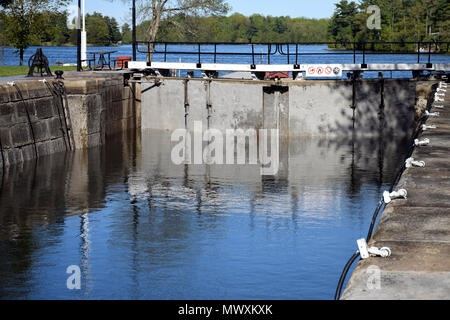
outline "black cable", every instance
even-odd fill
[[[64,106],[61,106],[62,97],[60,96],[58,91],[50,86],[50,85],[46,80],[45,83],[48,89],[52,95],[58,114],[58,116],[60,124],[60,130],[62,131],[65,145],[66,149],[66,151],[68,151],[70,147],[69,148],[68,142],[69,138],[67,135],[67,127],[64,131],[63,124],[63,119],[62,121],[61,116],[60,105],[62,110]]]
[[[66,109],[68,105],[68,101],[67,92],[65,85],[63,81],[57,81],[52,83],[55,88],[59,93],[61,97],[61,103],[66,131],[67,137],[69,144],[69,148],[72,152],[74,150],[74,146],[75,144],[73,136],[71,120],[70,116],[70,112]],[[64,103],[65,101],[65,105],[64,107]]]
[[[347,274],[351,266],[360,254],[359,252],[356,252],[348,261],[343,270],[341,276],[339,280],[334,299],[339,301],[341,294],[342,288],[344,284]],[[408,150],[406,158],[397,174],[395,179],[390,189],[391,193],[400,180],[402,175],[406,168],[405,160],[409,159],[414,151],[415,147],[414,142]],[[374,213],[366,240],[366,242],[369,242],[372,236],[373,231],[378,216],[384,206],[384,198],[379,203]],[[426,122],[427,118],[423,116],[419,121],[419,123],[413,135],[413,141],[418,138],[419,135],[422,131],[422,125]],[[432,105],[430,104],[427,108],[427,110],[430,110]]]
[[[339,299],[341,295],[341,291],[347,274],[351,266],[354,262],[360,255],[359,251],[358,251],[351,257],[345,266],[340,278],[339,281],[336,291],[335,295],[334,300],[339,300]]]
[[[382,199],[379,203],[373,215],[371,223],[369,229],[366,239],[366,243],[367,241],[368,243],[372,236],[373,230],[374,229],[377,218],[384,204],[384,200]]]

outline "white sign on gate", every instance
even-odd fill
[[[340,65],[335,65],[322,64],[318,65],[307,65],[306,70],[306,77],[342,77],[342,66]]]

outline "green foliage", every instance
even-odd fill
[[[125,23],[122,27],[121,35],[122,37],[122,43],[125,44],[131,44],[132,42],[132,32],[131,28],[129,24]]]
[[[23,65],[23,53],[25,49],[32,45],[35,40],[41,38],[44,34],[55,12],[63,6],[67,4],[69,0],[15,0],[11,1],[2,1],[2,8],[0,17],[2,21],[1,25],[2,29],[0,32],[5,33],[7,38],[7,42],[17,48],[20,58],[20,64]]]
[[[404,42],[431,41],[450,41],[450,1],[446,0],[360,0],[358,4],[353,1],[341,0],[336,6],[335,11],[331,19],[328,31],[328,40],[339,42],[343,41],[358,42],[381,41]],[[369,16],[366,12],[368,5],[377,5],[381,10],[381,30],[369,30],[367,26],[367,20]],[[417,50],[414,45],[399,44],[399,45],[377,45],[370,49],[379,50]]]
[[[67,20],[68,14],[65,10],[64,12],[47,13],[51,17],[47,21],[44,28],[38,43],[36,43],[37,45],[42,43],[46,43],[53,44],[59,46],[65,44],[69,41],[71,34],[71,30],[67,26]]]
[[[103,16],[101,13],[95,12],[92,14],[86,14],[86,24],[87,40],[89,44],[107,46],[111,45],[116,44],[122,40],[122,35],[119,28],[118,24],[115,18],[111,18],[107,16]],[[75,44],[76,38],[75,36],[75,41],[73,41]]]
[[[257,14],[247,17],[236,13],[228,17],[220,16],[197,17],[199,16],[187,16],[183,14],[178,14],[162,20],[158,34],[157,40],[162,41],[196,41],[219,42],[321,42],[326,41],[327,37],[328,19],[316,19],[264,16]],[[149,23],[148,21],[140,25],[137,30],[138,38],[143,39]]]

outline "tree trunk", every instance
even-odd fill
[[[152,53],[154,49],[154,45],[152,42],[156,41],[159,28],[162,11],[157,9],[154,9],[152,19],[150,22],[150,25],[148,33],[148,40],[150,43],[148,47],[149,52],[148,53],[147,58],[147,62],[151,62],[153,54]]]
[[[24,66],[23,65],[24,49],[22,48],[19,49],[20,62],[20,66]]]

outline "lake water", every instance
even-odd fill
[[[310,55],[300,56],[299,61],[300,64],[330,64],[353,63],[353,51],[347,51],[348,54],[342,55],[327,49],[327,46],[321,45],[313,45],[309,46],[299,46],[300,53],[321,53],[321,55]],[[49,60],[50,64],[54,66],[56,62],[69,63],[76,63],[76,47],[43,47],[43,51]],[[398,55],[388,54],[371,54],[366,56],[366,63],[417,63],[417,54]],[[172,62],[198,62],[197,46],[190,46],[168,45],[167,52],[182,51],[194,52],[189,55],[174,55],[168,54],[165,61]],[[89,47],[87,51],[118,51],[111,56],[132,56],[132,49],[131,45],[124,45],[115,47]],[[252,57],[239,55],[235,56],[226,55],[222,55],[217,57],[217,63],[237,63],[252,64]],[[238,46],[223,45],[218,47],[217,52],[239,52],[252,53],[251,46],[244,45]],[[5,48],[5,64],[10,66],[19,65],[19,57],[14,52],[14,48]],[[261,56],[261,53],[267,52],[267,46],[255,46],[255,52],[256,56],[255,63],[267,63],[267,57]],[[412,76],[411,72],[383,72],[384,78],[406,78]],[[432,63],[450,63],[450,55],[432,55],[431,60]],[[277,54],[271,58],[271,64],[287,64],[287,57]],[[36,52],[37,47],[30,47],[25,51],[24,60],[26,64],[31,56]],[[213,55],[203,55],[201,58],[202,63],[214,62]],[[202,52],[214,52],[214,46],[202,46]],[[370,78],[378,77],[378,72],[365,72],[365,77]],[[147,56],[143,53],[137,53],[137,61],[145,61]],[[164,54],[155,54],[154,61],[164,61]],[[428,63],[428,55],[424,53],[421,57],[420,63]],[[360,51],[355,63],[363,63],[362,53]],[[295,46],[291,45],[290,50],[291,54],[295,53]],[[291,57],[290,64],[295,63],[295,57]],[[163,46],[158,46],[157,50],[164,50]],[[287,46],[282,49],[287,53]],[[141,51],[145,51],[143,47]],[[272,47],[272,51],[276,50]]]
[[[0,204],[0,299],[332,299],[340,273],[347,260],[356,250],[356,240],[366,236],[372,215],[383,191],[389,187],[410,143],[402,140],[352,140],[292,139],[289,143],[289,154],[281,158],[287,169],[273,177],[261,177],[258,166],[175,166],[170,160],[170,137],[167,132],[147,131],[140,134],[119,135],[102,147],[72,154],[57,154],[12,167],[1,175]],[[81,290],[68,290],[66,268],[72,264],[81,268]]]

